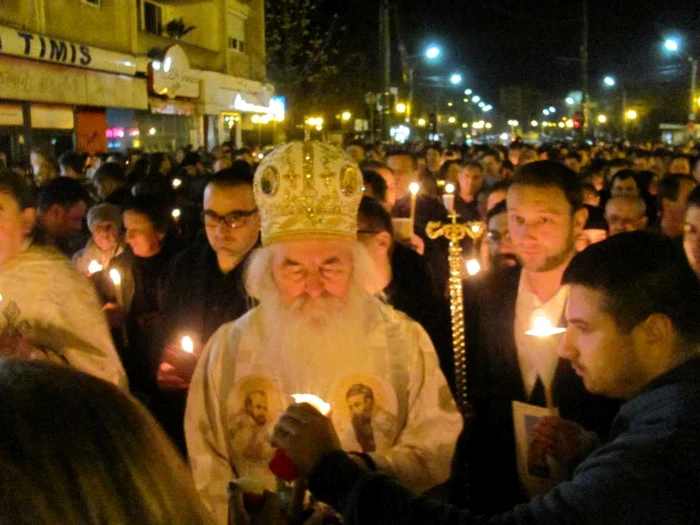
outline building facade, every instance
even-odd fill
[[[187,145],[212,147],[229,139],[241,146],[245,132],[254,133],[257,123],[284,119],[284,101],[273,96],[274,88],[266,83],[264,21],[264,0],[32,0],[1,0],[0,5],[0,150],[9,151],[12,157],[27,157],[32,146],[54,155],[71,148],[92,153],[112,149],[172,150]]]

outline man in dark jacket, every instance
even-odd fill
[[[174,441],[185,451],[183,424],[185,405],[189,382],[199,355],[211,335],[223,324],[236,319],[248,311],[255,304],[245,291],[244,272],[247,257],[258,241],[260,225],[254,197],[250,170],[227,168],[214,175],[206,186],[203,199],[203,218],[206,236],[200,236],[193,245],[174,258],[167,270],[164,283],[163,312],[165,323],[164,351],[158,373],[159,394],[154,405],[154,413]],[[191,337],[194,348],[192,354],[182,350],[182,337]]]
[[[572,287],[567,313],[568,329],[560,350],[590,392],[626,400],[613,423],[609,441],[590,454],[576,469],[572,480],[559,484],[547,494],[495,517],[483,516],[416,496],[386,475],[363,468],[358,461],[340,451],[332,422],[306,404],[292,405],[277,423],[272,441],[283,448],[302,474],[309,473],[309,487],[316,497],[342,511],[346,525],[433,524],[437,525],[492,524],[695,524],[700,523],[700,391],[700,285],[684,257],[670,241],[648,232],[624,233],[594,245],[575,257],[562,279]],[[546,419],[532,434],[549,455],[564,443],[553,439]]]

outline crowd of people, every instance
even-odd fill
[[[0,333],[3,461],[2,519],[18,516],[17,523],[643,523],[700,523],[700,411],[700,151],[684,146],[570,143],[450,146],[429,142],[396,147],[352,141],[345,148],[309,141],[288,143],[260,156],[226,143],[211,150],[89,155],[66,151],[55,164],[47,155],[32,150],[30,170],[0,166],[0,308],[5,321]],[[483,223],[484,235],[462,241],[463,258],[478,260],[478,272],[463,270],[464,327],[453,327],[449,291],[448,239],[428,236],[428,223]],[[465,330],[466,360],[456,359],[452,332]],[[459,373],[466,374],[468,408],[460,402]],[[535,333],[544,322],[551,332]]]

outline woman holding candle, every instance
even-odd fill
[[[74,255],[73,262],[82,273],[90,274],[88,267],[92,261],[96,261],[102,268],[108,267],[112,259],[122,253],[124,249],[121,224],[121,211],[116,205],[104,203],[90,208],[87,215],[87,221],[91,236],[86,246]]]

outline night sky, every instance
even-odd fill
[[[410,52],[418,52],[429,42],[439,43],[446,51],[439,65],[424,65],[420,75],[448,74],[452,70],[464,73],[466,85],[496,102],[499,87],[510,85],[529,85],[546,95],[560,96],[580,86],[580,66],[577,61],[581,39],[582,2],[577,0],[398,0],[400,36]],[[694,43],[696,56],[700,56],[700,0],[589,0],[589,66],[591,91],[594,95],[604,75],[611,73],[625,80],[629,92],[648,94],[682,90],[689,82],[689,66],[679,58],[664,55],[661,49],[664,38],[670,34],[685,38],[682,50],[689,51]],[[376,28],[378,4],[376,0],[351,0],[339,8],[341,16],[347,17],[354,37],[344,43],[354,49],[362,49],[372,61],[378,60]],[[396,63],[394,76],[399,77]]]

